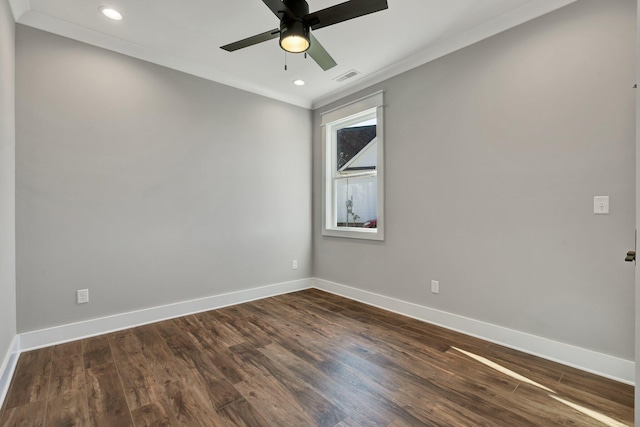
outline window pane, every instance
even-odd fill
[[[337,179],[336,182],[336,214],[337,227],[359,227],[376,228],[377,224],[377,176],[365,176]]]
[[[371,153],[375,154],[375,147],[371,147],[371,143],[376,137],[377,127],[375,118],[365,120],[347,127],[336,130],[336,141],[337,171],[354,170],[376,170],[376,156],[366,156]]]

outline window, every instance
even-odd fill
[[[384,240],[383,205],[383,94],[380,92],[370,96],[322,114],[323,162],[323,235],[376,240]]]

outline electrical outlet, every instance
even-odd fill
[[[81,304],[88,303],[89,301],[89,293],[88,289],[85,289],[81,290],[77,290],[77,304]]]
[[[293,260],[292,263],[292,268],[293,270],[297,270],[298,268],[298,260]]]
[[[431,280],[431,292],[435,294],[438,294],[439,292],[439,281],[433,280]]]

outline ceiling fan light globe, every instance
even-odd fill
[[[304,52],[308,49],[310,45],[309,40],[303,37],[294,35],[290,35],[281,39],[280,44],[281,48],[288,52],[295,53],[300,53]]]
[[[280,45],[283,50],[293,53],[301,53],[306,51],[310,46],[310,36],[309,27],[301,21],[283,20],[282,19],[280,27]]]

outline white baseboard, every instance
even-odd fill
[[[6,396],[16,367],[20,352],[20,336],[16,335],[13,339],[7,353],[4,358],[1,366],[0,364],[0,409],[2,406]]]
[[[23,333],[16,337],[0,371],[0,403],[4,397],[20,352],[53,345],[182,316],[306,289],[313,287],[390,311],[440,326],[576,368],[625,383],[633,385],[635,380],[635,366],[634,362],[575,346],[431,308],[317,278],[310,278],[218,295],[141,310]]]
[[[635,362],[600,353],[590,350],[484,322],[404,301],[321,279],[313,278],[313,287],[390,311],[440,326],[498,344],[589,372],[627,384],[634,385],[635,379]]]
[[[255,288],[223,294],[130,312],[69,324],[28,332],[20,333],[20,351],[26,351],[112,332],[155,322],[251,301],[310,288],[313,280],[308,278],[299,280]]]

